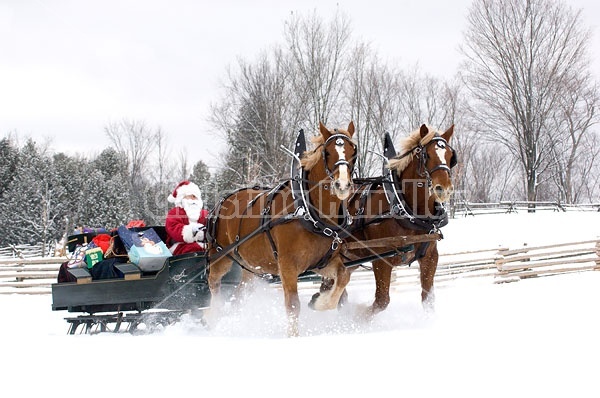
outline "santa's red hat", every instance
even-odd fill
[[[180,204],[183,198],[188,195],[195,195],[198,199],[198,200],[202,201],[201,196],[201,192],[198,186],[192,182],[188,181],[189,180],[184,180],[177,185],[172,193],[168,197],[168,201],[171,203]]]

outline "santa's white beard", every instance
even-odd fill
[[[202,208],[202,204],[198,201],[193,201],[183,200],[182,202],[182,206],[184,209],[191,223],[192,222],[197,222],[200,216],[200,215]]]

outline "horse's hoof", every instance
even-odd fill
[[[340,310],[347,304],[348,300],[348,294],[345,288],[338,302],[337,308]]]
[[[315,310],[315,305],[316,301],[320,295],[319,291],[312,296],[312,297],[309,303],[308,302],[308,307],[313,310]]]
[[[357,308],[354,318],[357,322],[367,323],[372,321],[374,317],[374,314],[372,306],[367,306],[363,304],[364,305],[358,305]]]

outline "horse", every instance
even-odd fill
[[[346,129],[335,129],[331,131],[320,122],[319,127],[320,134],[312,139],[316,147],[310,151],[305,151],[301,159],[296,152],[296,167],[301,166],[302,176],[284,181],[272,188],[266,187],[243,188],[222,199],[212,212],[208,224],[208,255],[209,261],[208,282],[211,295],[210,312],[216,311],[224,305],[220,292],[220,281],[235,261],[239,263],[247,275],[272,275],[280,277],[288,323],[287,336],[298,336],[298,319],[301,307],[298,295],[298,275],[310,270],[336,281],[328,292],[311,304],[314,310],[328,310],[336,308],[340,297],[350,279],[350,271],[344,267],[339,255],[340,246],[349,221],[345,204],[353,189],[352,175],[358,148],[353,141],[354,125],[351,121]]]
[[[348,201],[349,213],[355,217],[352,233],[344,242],[354,242],[354,249],[345,251],[344,256],[348,264],[352,258],[355,263],[368,258],[372,263],[376,288],[374,301],[366,310],[364,315],[369,318],[386,309],[390,301],[389,291],[393,267],[418,261],[420,270],[421,300],[425,310],[433,310],[434,304],[433,284],[438,261],[437,239],[442,238],[440,228],[447,224],[448,218],[443,206],[444,202],[448,201],[453,191],[451,169],[457,164],[457,155],[449,143],[454,131],[454,124],[443,133],[424,124],[402,140],[398,156],[388,135],[384,136],[384,154],[389,161],[384,169],[384,176],[365,180]],[[404,237],[414,243],[400,247],[391,243],[370,247],[369,242],[392,242],[399,237]],[[323,280],[321,291],[326,290],[331,281]]]

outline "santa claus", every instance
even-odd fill
[[[165,225],[168,238],[167,243],[172,254],[175,255],[192,252],[202,251],[205,249],[204,238],[205,225],[207,223],[208,211],[203,208],[203,203],[200,190],[198,186],[192,182],[186,180],[179,183],[174,190],[168,197],[168,202],[176,204],[167,214]]]

